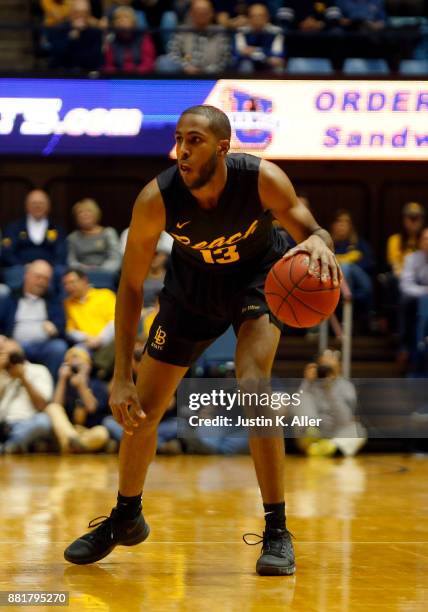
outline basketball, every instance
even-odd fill
[[[338,303],[340,295],[340,286],[335,287],[332,280],[322,283],[320,277],[320,271],[318,267],[314,276],[308,274],[310,256],[306,253],[298,253],[292,257],[279,260],[271,269],[266,279],[265,286],[265,296],[271,312],[282,322],[292,327],[306,328],[314,326],[330,316],[334,311]]]

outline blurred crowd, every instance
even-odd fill
[[[96,201],[90,198],[79,200],[72,208],[75,229],[67,235],[63,227],[52,221],[50,196],[41,189],[34,189],[26,195],[23,215],[2,229],[0,263],[0,453],[17,453],[48,446],[62,452],[116,451],[122,435],[122,429],[109,414],[108,395],[114,364],[114,311],[122,258],[127,238],[127,229],[119,236],[115,228],[102,225],[102,211]],[[383,317],[386,331],[398,338],[398,357],[412,376],[428,376],[428,231],[425,207],[417,201],[403,204],[401,228],[387,239],[385,258],[388,266],[380,275],[369,243],[360,235],[348,210],[338,210],[333,217],[330,229],[344,276],[353,295],[356,333],[380,333],[378,322]],[[312,413],[332,408],[326,394],[334,395],[337,410],[328,432],[302,432],[303,450],[311,454],[332,454],[339,449],[345,454],[353,454],[358,448],[343,442],[344,432],[355,426],[352,416],[356,395],[342,377],[337,355],[327,352],[305,370],[306,401],[314,400],[304,409]],[[150,328],[158,311],[158,295],[162,289],[173,239],[162,232],[144,287],[144,302],[133,359],[133,369],[136,374]],[[180,452],[184,449],[178,438],[175,399],[159,428],[158,451],[166,453]],[[188,445],[188,449],[201,449],[205,452],[241,452],[247,449],[246,439],[229,440],[206,438],[201,431],[201,439]],[[224,376],[233,368],[233,352],[232,348],[222,371],[204,370],[205,375]]]
[[[349,58],[386,58],[384,69],[397,69],[400,59],[428,60],[428,3],[424,0],[336,0],[321,2],[306,0],[211,0],[33,0],[33,13],[36,30],[35,53],[50,69],[109,74],[180,73],[190,75],[223,73],[227,71],[250,73],[256,72],[281,73],[288,69],[288,59],[301,55],[311,59],[324,58],[324,63],[308,62],[307,70],[341,69]]]

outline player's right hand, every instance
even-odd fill
[[[125,433],[132,436],[135,428],[139,426],[142,420],[146,416],[140,405],[135,384],[131,381],[113,381],[112,389],[109,401],[109,404],[114,418],[123,428]]]

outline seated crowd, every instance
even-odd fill
[[[280,73],[285,70],[288,58],[297,56],[330,58],[335,68],[340,68],[347,57],[385,57],[392,65],[398,58],[428,58],[428,44],[422,19],[428,15],[428,3],[413,1],[415,14],[420,15],[420,30],[410,36],[394,39],[390,31],[386,0],[334,0],[323,2],[314,2],[307,0],[139,0],[40,0],[40,21],[37,54],[45,57],[50,69],[68,70],[109,74],[126,73],[143,74],[152,72],[194,74],[211,74],[229,71],[247,73],[257,71]],[[401,31],[405,35],[409,30],[404,19]]]
[[[23,452],[49,444],[61,452],[82,452],[116,449],[124,431],[109,415],[108,402],[109,387],[114,365],[114,310],[122,257],[127,238],[127,229],[119,237],[115,229],[101,225],[102,210],[92,198],[82,199],[71,208],[76,229],[67,236],[63,228],[52,220],[50,199],[46,192],[36,188],[25,197],[25,216],[6,225],[2,232],[0,267],[0,453]],[[428,228],[425,224],[425,209],[419,202],[408,202],[403,206],[401,230],[388,238],[385,257],[388,267],[379,278],[382,288],[382,301],[376,306],[392,305],[389,330],[398,334],[400,355],[405,355],[412,375],[428,375]],[[342,209],[334,214],[330,228],[336,251],[345,278],[354,298],[356,333],[368,333],[375,318],[376,291],[375,259],[370,246],[359,234],[349,211]],[[172,245],[172,237],[162,233],[144,287],[144,301],[133,365],[136,372],[151,325],[158,311],[158,295],[161,290]],[[160,426],[158,451],[167,453],[179,451],[175,406],[174,402]],[[227,440],[219,445],[226,453],[238,450]],[[195,448],[206,447],[206,441],[198,440]],[[308,198],[301,198],[309,208]]]

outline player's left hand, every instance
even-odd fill
[[[338,286],[342,278],[342,273],[334,254],[322,239],[316,235],[311,236],[286,253],[283,258],[289,258],[300,252],[306,252],[310,255],[309,270],[309,274],[313,276],[317,274],[317,269],[319,264],[321,282],[326,282],[332,279],[334,286]]]

